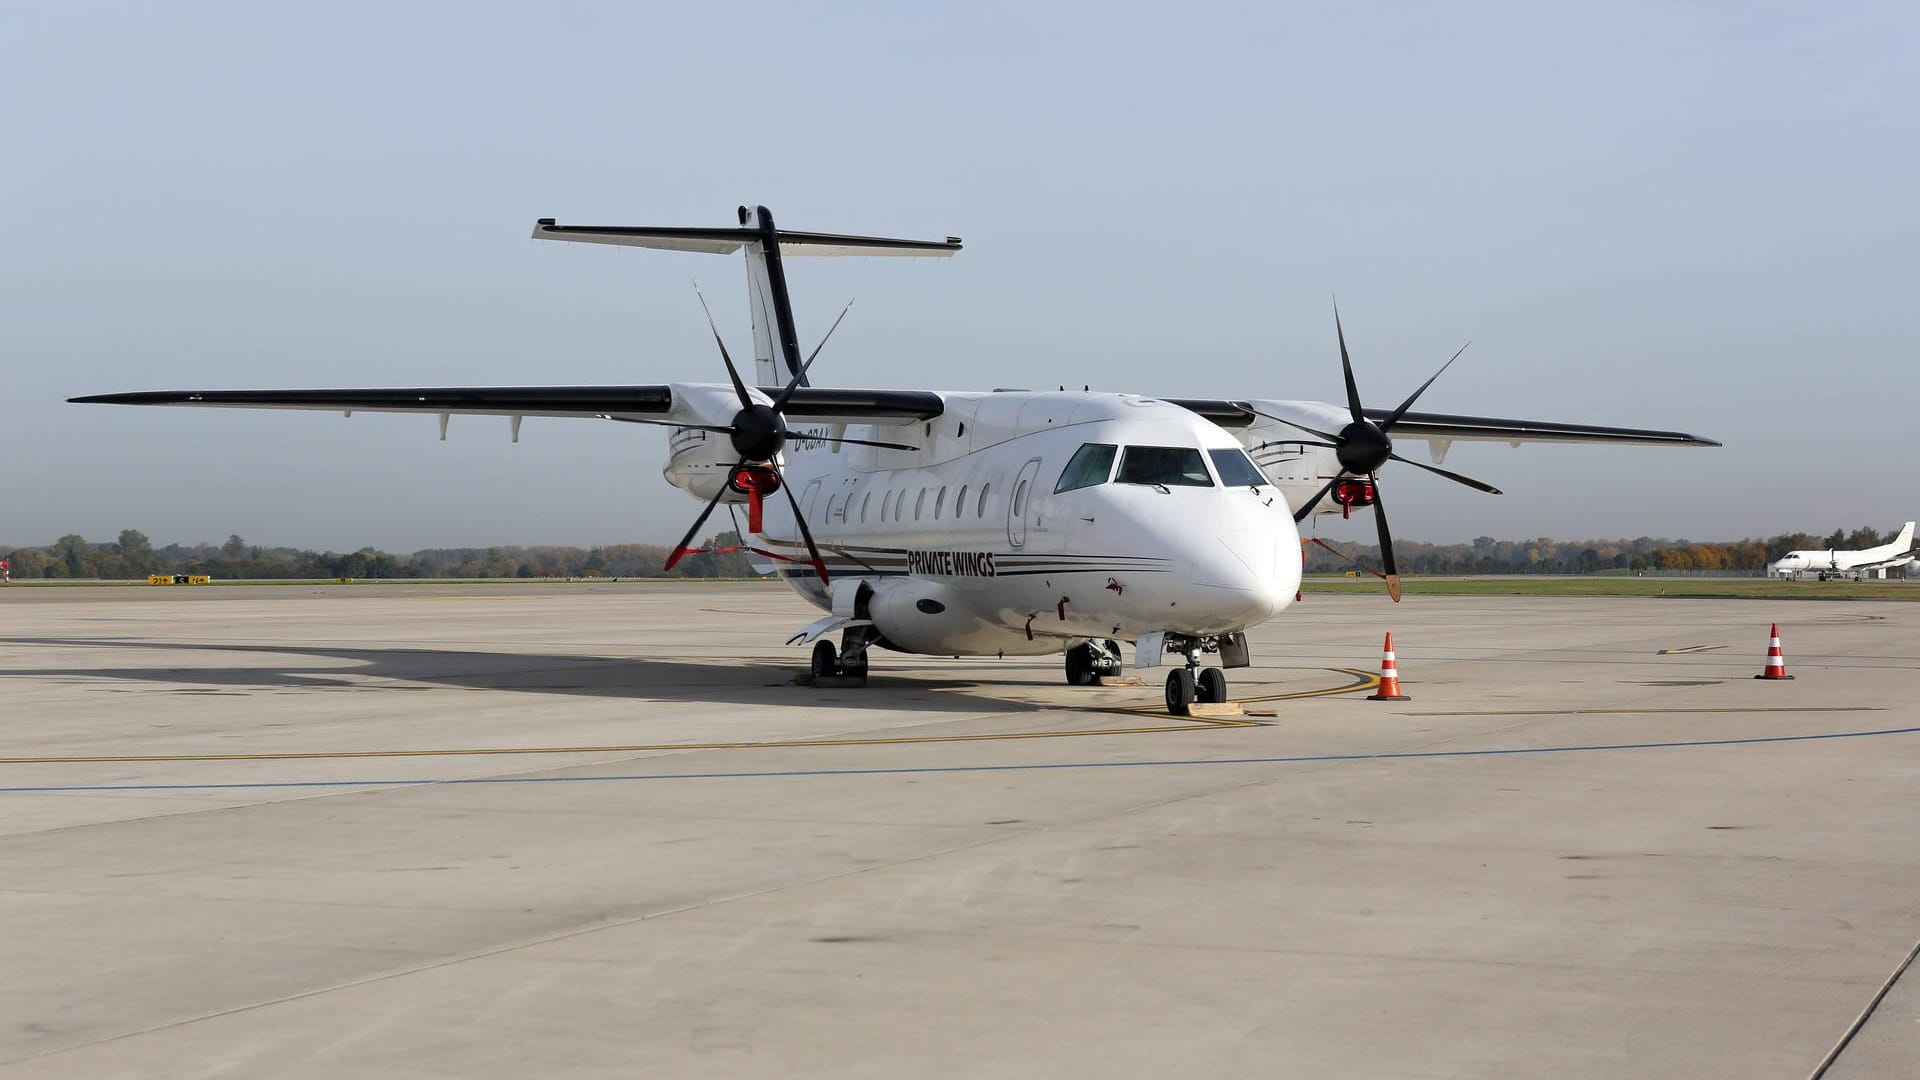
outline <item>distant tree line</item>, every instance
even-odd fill
[[[752,577],[744,553],[717,551],[686,557],[669,575],[664,569],[668,547],[638,544],[427,549],[398,555],[367,547],[348,553],[250,545],[235,534],[218,546],[207,543],[153,547],[145,533],[128,528],[113,542],[95,543],[71,533],[44,547],[0,548],[16,579],[55,578],[120,580],[144,578],[151,574],[208,574],[218,579],[318,579],[652,577]],[[1698,542],[1660,538],[1560,541],[1545,537],[1516,541],[1480,537],[1469,543],[1441,545],[1400,539],[1395,545],[1400,571],[1409,574],[1584,574],[1604,571],[1691,570],[1759,571],[1789,550],[1873,547],[1893,537],[1865,527],[1821,537],[1807,532],[1725,542]],[[1337,572],[1359,566],[1379,568],[1378,547],[1335,543],[1351,562],[1309,545],[1308,572]],[[742,541],[730,530],[707,540],[705,548],[735,547]]]
[[[552,546],[427,549],[408,554],[392,554],[368,547],[347,553],[249,545],[236,534],[223,543],[172,544],[156,548],[141,530],[127,529],[113,542],[96,543],[72,533],[44,547],[0,548],[0,558],[9,558],[14,579],[48,578],[138,580],[153,574],[206,574],[218,579],[402,579],[406,578],[749,577],[754,574],[741,552],[711,552],[685,557],[670,574],[663,567],[670,549],[660,545],[620,544],[591,547]],[[705,548],[731,548],[741,543],[736,532],[724,532],[707,541]]]
[[[1763,539],[1705,542],[1660,538],[1560,541],[1545,537],[1516,541],[1480,537],[1469,543],[1441,545],[1395,539],[1397,567],[1404,574],[1588,574],[1611,570],[1636,571],[1682,570],[1763,571],[1766,565],[1792,550],[1867,548],[1892,541],[1893,536],[1865,527],[1851,531],[1837,530],[1824,538],[1810,533],[1788,533]],[[1353,561],[1346,561],[1316,546],[1308,546],[1307,572],[1338,572],[1358,566],[1376,569],[1380,566],[1378,545],[1333,544]]]

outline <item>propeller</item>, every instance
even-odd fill
[[[785,494],[809,556],[808,560],[825,584],[830,578],[819,550],[778,460],[790,434],[783,410],[805,378],[808,369],[852,306],[851,300],[785,387],[766,405],[755,400],[739,374],[709,308],[696,283],[695,289],[741,408],[726,425],[693,424],[671,421],[620,417],[629,422],[697,430],[727,435],[739,460],[729,467],[729,478],[709,500],[663,566],[671,571],[684,556],[705,550],[692,546],[702,527],[732,486],[733,471],[748,466],[771,470],[780,481],[778,486]],[[804,435],[805,439],[912,451],[920,448],[907,444],[833,436]],[[750,494],[756,501],[760,496],[756,490]],[[757,518],[757,504],[751,517]]]
[[[1356,572],[1362,572],[1385,580],[1385,575],[1379,572],[1357,564],[1354,558],[1318,537],[1309,537],[1301,541],[1303,547],[1309,544],[1317,546],[1346,562],[1356,566]]]
[[[1497,488],[1461,474],[1406,458],[1395,452],[1389,433],[1424,393],[1466,349],[1464,345],[1384,419],[1377,423],[1365,416],[1336,302],[1334,309],[1350,421],[1336,433],[1327,432],[1260,410],[1244,402],[1238,403],[1252,412],[1314,436],[1321,442],[1300,444],[1333,448],[1341,469],[1294,514],[1296,522],[1305,520],[1328,494],[1344,481],[1366,478],[1370,486],[1384,574],[1390,597],[1397,603],[1402,595],[1390,530],[1376,474],[1389,461],[1405,463],[1488,494],[1502,494]]]

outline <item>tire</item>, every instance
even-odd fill
[[[1196,689],[1196,700],[1203,703],[1224,703],[1227,699],[1227,680],[1221,669],[1214,667],[1209,667],[1202,670],[1198,677]]]
[[[1078,686],[1087,686],[1093,683],[1096,675],[1091,647],[1083,644],[1071,648],[1066,651],[1064,662],[1066,680],[1069,685]]]
[[[810,669],[814,678],[832,677],[840,673],[837,652],[831,641],[823,639],[816,642],[812,653]]]
[[[1174,716],[1190,716],[1190,707],[1195,698],[1196,686],[1194,676],[1189,669],[1182,667],[1170,671],[1166,681],[1165,696],[1167,711]]]
[[[862,652],[856,661],[848,662],[843,656],[839,665],[841,677],[857,679],[864,686],[868,676],[868,659],[867,654]]]
[[[1119,642],[1109,638],[1105,644],[1113,659],[1102,665],[1096,665],[1094,674],[1104,676],[1116,676],[1122,673],[1125,666],[1124,653]]]

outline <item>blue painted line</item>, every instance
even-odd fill
[[[1159,767],[1285,764],[1461,758],[1773,744],[1917,734],[1920,726],[1898,728],[1745,738],[1536,747],[1226,758],[1167,759],[1134,761],[1037,763],[1017,764],[595,775],[585,776],[531,776],[428,779],[386,779],[168,784],[57,785],[0,787],[0,794],[283,789],[370,788],[445,785],[505,785],[723,779],[867,776]]]

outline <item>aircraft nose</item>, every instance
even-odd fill
[[[1216,543],[1198,553],[1189,566],[1190,583],[1213,594],[1210,606],[1236,607],[1235,615],[1248,626],[1271,618],[1292,601],[1299,584],[1300,563],[1296,544],[1290,544],[1274,530],[1261,528],[1225,531],[1216,537]]]

